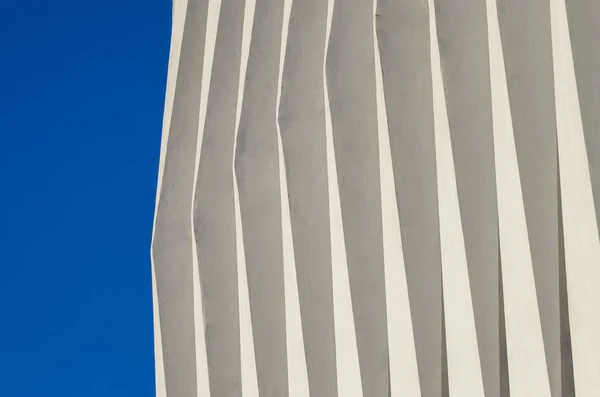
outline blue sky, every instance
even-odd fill
[[[89,397],[154,396],[154,375],[151,282],[149,251],[153,215],[170,32],[171,0],[110,0],[98,1],[2,0],[0,7],[0,135],[0,207],[3,211],[0,222],[0,394],[9,397],[34,396]]]

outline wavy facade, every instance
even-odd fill
[[[599,236],[600,180],[600,3],[593,0],[175,0],[152,253],[157,397],[600,397],[600,240]]]

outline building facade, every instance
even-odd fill
[[[588,0],[175,0],[153,239],[152,258],[157,397],[165,397],[596,397],[600,396],[600,240],[598,230],[600,200],[600,1]]]

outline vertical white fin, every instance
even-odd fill
[[[535,285],[523,199],[512,124],[500,31],[495,0],[486,0],[490,65],[490,73],[496,181],[498,200],[499,233],[506,332],[506,340],[511,397],[547,397],[551,396]]]
[[[563,222],[566,272],[575,392],[578,397],[597,397],[600,392],[600,290],[600,245],[589,166],[578,95],[565,0],[551,0],[551,23],[558,150]],[[597,47],[592,46],[589,51],[597,51]]]
[[[327,160],[327,170],[329,194],[330,220],[331,249],[333,296],[335,335],[338,395],[346,397],[362,397],[362,383],[359,362],[356,336],[350,289],[340,201],[337,174],[328,89],[326,76],[325,61],[323,70],[325,105]],[[325,52],[325,56],[327,56],[335,0],[328,0],[328,10]]]
[[[379,49],[377,39],[375,22],[373,26],[375,61],[375,75],[378,127],[379,156],[382,211],[383,244],[384,260],[388,338],[390,377],[390,389],[391,397],[420,397],[421,393],[415,345],[406,276],[399,218],[389,136],[387,115]],[[377,0],[374,0],[373,14],[376,15]]]
[[[240,332],[242,397],[259,397],[252,327],[244,247],[238,187],[234,164],[232,164],[234,183],[234,196],[236,231],[236,238],[238,273],[238,287],[240,322]],[[243,101],[246,73],[255,12],[256,0],[246,0],[244,15],[241,51],[241,58],[239,82],[237,105],[235,126],[234,153],[237,145],[237,137]]]
[[[284,67],[291,10],[293,0],[284,0],[284,5],[282,29],[280,59],[276,106],[276,115],[278,136],[279,170],[282,218],[282,239],[284,274],[286,334],[289,397],[309,397],[309,387],[304,345],[296,271],[292,231],[285,165],[279,121],[279,110],[281,99],[282,79]]]
[[[456,180],[451,138],[445,96],[438,42],[434,0],[429,0],[429,9],[434,127],[437,173],[438,200],[441,252],[446,344],[447,350],[449,396],[454,397],[485,397],[484,391],[471,292]]]

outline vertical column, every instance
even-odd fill
[[[498,0],[498,15],[504,58],[513,129],[530,247],[548,371],[553,396],[561,396],[561,359],[558,242],[558,215],[557,188],[557,158],[555,114],[553,96],[552,54],[550,24],[550,6],[548,1],[536,0],[526,2],[515,0]]]
[[[426,2],[379,0],[376,14],[376,29],[380,53],[394,175],[406,272],[422,394],[427,397],[437,397],[441,395],[442,379],[442,316],[441,267],[435,157],[428,6]]]
[[[436,8],[433,0],[429,1],[432,83],[433,87],[434,130],[435,142],[440,236],[442,265],[444,328],[444,343],[447,360],[448,390],[450,396],[485,396],[484,385],[481,368],[471,289],[472,283],[469,279],[469,274],[456,177],[452,144],[442,72],[442,64],[438,43],[436,17]]]
[[[470,285],[485,392],[488,397],[500,397],[499,353],[498,248],[498,227],[492,125],[487,29],[485,1],[452,2],[435,0],[438,34],[443,77],[457,185]]]
[[[598,22],[600,15],[600,3],[593,1],[574,1],[570,0],[565,2],[569,26],[570,37],[580,111],[587,155],[597,227],[600,228],[600,97],[600,26]],[[566,394],[562,397],[568,397],[575,395],[573,379],[573,365],[571,354],[571,331],[564,329],[563,346],[566,346],[563,356],[564,365],[563,370],[571,371],[563,375],[563,390]],[[591,375],[597,379],[600,375],[600,362],[596,361],[594,370],[589,364],[588,366],[592,370]],[[578,392],[583,393],[591,392],[595,388],[595,384],[591,384],[588,391],[582,390],[582,385],[578,385]],[[598,329],[598,317],[587,316],[587,321],[596,322],[596,329]],[[600,354],[597,349],[593,353],[597,358]],[[596,304],[590,302],[593,311]],[[591,288],[599,289],[598,285]],[[565,304],[565,311],[569,306]],[[598,263],[592,265],[598,267]]]
[[[185,18],[187,11],[187,0],[184,0],[177,3],[173,2],[171,39],[165,100],[165,105],[162,129],[159,165],[152,241],[152,247],[154,244],[154,239],[158,204],[163,182],[164,166],[169,134],[170,124],[173,108],[173,102],[179,66],[180,57]],[[156,273],[154,257],[154,248],[151,249],[152,275],[153,307],[154,344],[155,354],[155,375],[156,393],[157,397],[166,397],[165,370],[165,365],[163,356],[160,314],[156,281]]]
[[[204,311],[206,348],[209,377],[210,391],[213,396],[241,396],[240,341],[240,329],[238,309],[238,281],[236,256],[235,215],[232,167],[238,82],[240,63],[240,53],[244,4],[244,0],[228,0],[221,3],[206,113],[194,203],[194,225]]]
[[[314,396],[337,396],[336,362],[333,313],[332,279],[327,178],[327,159],[325,135],[325,113],[323,75],[327,14],[327,2],[322,0],[299,0],[292,3],[285,62],[282,76],[279,121],[286,172],[297,279],[310,392]]]
[[[600,226],[600,182],[600,50],[600,3],[597,1],[565,0],[569,27],[572,53],[581,115],[586,145],[594,198],[597,221]]]
[[[499,242],[501,257],[503,298],[506,332],[507,358],[510,377],[510,393],[512,397],[536,395],[550,397],[551,392],[547,368],[530,246],[514,132],[506,73],[496,0],[486,0],[486,6],[488,33],[494,150],[499,226]]]
[[[167,396],[196,396],[196,369],[194,312],[192,273],[192,205],[194,170],[200,103],[201,79],[203,62],[207,4],[207,0],[189,0],[185,23],[168,141],[164,161],[163,184],[157,208],[153,252],[161,326]]]
[[[385,276],[386,308],[389,356],[390,397],[422,397],[415,344],[413,323],[411,313],[402,241],[392,158],[388,127],[388,121],[382,72],[380,51],[377,42],[376,24],[373,24],[374,53],[375,57],[375,73],[377,106],[380,176],[382,215],[383,247]],[[378,1],[374,0],[373,11],[376,15]]]
[[[571,337],[575,395],[579,397],[594,396],[600,388],[600,345],[598,338],[600,331],[600,313],[596,304],[600,301],[600,242],[596,209],[598,201],[594,170],[597,170],[597,126],[598,116],[592,113],[597,112],[598,99],[594,98],[600,81],[594,68],[600,59],[593,45],[598,39],[592,35],[598,31],[594,26],[593,16],[598,16],[599,6],[566,4],[565,0],[551,0],[550,5],[558,150],[559,158],[560,188],[566,276],[570,332]]]
[[[389,392],[388,356],[381,212],[375,81],[372,0],[336,1],[333,12],[326,68],[333,134],[342,216],[359,360],[364,396],[387,396]]]
[[[278,145],[276,111],[283,1],[257,0],[245,79],[244,96],[236,145],[235,162],[247,273],[259,392],[261,396],[284,395],[288,394],[282,238],[282,227],[279,176]]]

